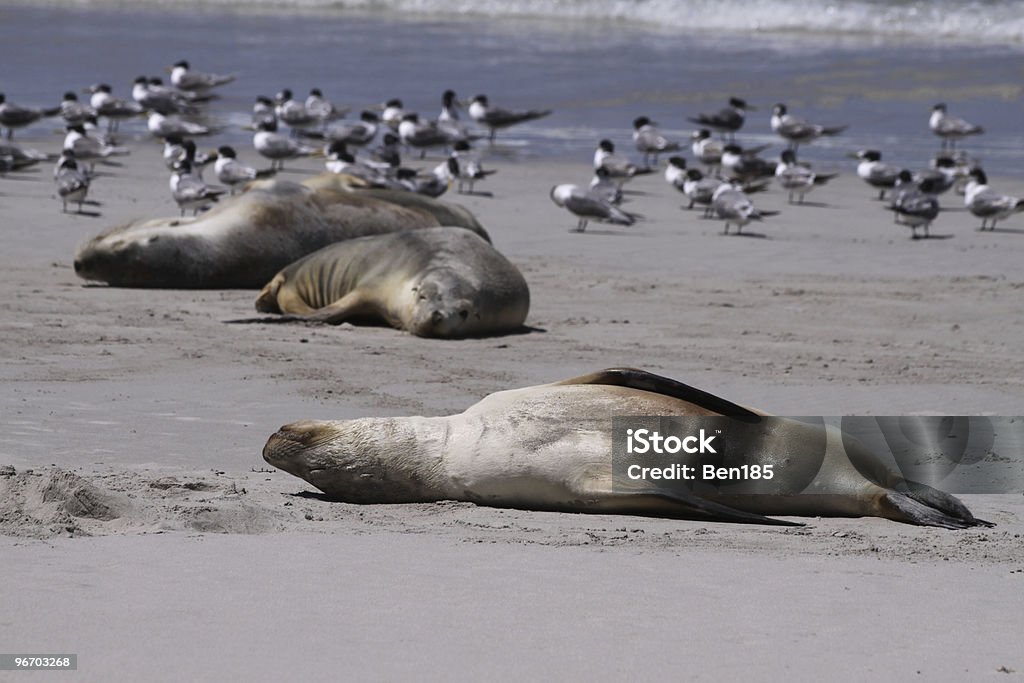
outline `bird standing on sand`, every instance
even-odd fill
[[[668,159],[664,174],[665,181],[671,185],[680,192],[684,192],[684,187],[686,179],[687,163],[684,157],[678,156],[673,156]]]
[[[12,139],[14,129],[27,126],[44,117],[56,116],[61,113],[61,108],[41,109],[28,108],[15,105],[7,101],[4,93],[0,93],[0,129],[7,128],[6,136],[8,140]]]
[[[147,128],[152,135],[159,138],[165,138],[170,135],[188,136],[195,135],[205,135],[210,133],[210,129],[203,125],[166,115],[154,110],[149,113],[147,121]]]
[[[381,122],[395,130],[397,129],[402,120],[405,115],[404,106],[401,99],[394,98],[385,102],[382,106],[382,112],[380,118]]]
[[[718,132],[724,136],[728,136],[729,140],[733,140],[735,135],[744,124],[746,112],[756,111],[756,107],[750,105],[743,99],[733,97],[728,100],[728,106],[713,114],[700,114],[695,117],[689,117],[688,120],[701,126]]]
[[[788,191],[788,203],[792,204],[795,195],[799,203],[803,204],[805,195],[819,185],[823,185],[839,175],[835,173],[829,174],[817,174],[808,167],[798,164],[794,150],[788,149],[783,151],[775,171],[775,178],[784,189]]]
[[[364,159],[357,160],[347,149],[343,142],[331,142],[326,151],[326,157],[325,168],[332,173],[349,175],[359,178],[374,187],[387,187],[392,183],[388,175],[389,165]]]
[[[626,181],[637,175],[652,173],[653,169],[637,166],[623,157],[615,154],[615,145],[609,139],[604,139],[599,142],[594,155],[594,169],[604,168],[610,178],[618,182],[620,186]]]
[[[887,190],[893,188],[902,169],[901,168],[881,162],[881,153],[876,150],[861,150],[849,156],[860,160],[857,167],[857,175],[872,187],[879,189],[879,200],[883,199]]]
[[[258,153],[271,160],[271,169],[283,169],[285,160],[318,154],[319,150],[302,144],[278,132],[276,122],[264,121],[259,124],[258,129],[253,138],[253,144]]]
[[[489,139],[493,143],[498,130],[547,116],[552,113],[552,110],[530,110],[514,111],[490,106],[487,95],[479,94],[472,99],[468,109],[470,115],[477,123],[489,130]]]
[[[713,194],[711,206],[717,216],[725,221],[723,234],[729,234],[729,226],[734,223],[737,227],[737,234],[741,234],[743,226],[753,221],[760,221],[765,217],[776,215],[778,211],[762,211],[757,209],[750,198],[738,187],[731,183],[722,183]]]
[[[276,105],[275,110],[278,121],[285,124],[295,133],[300,129],[314,127],[320,123],[319,119],[307,110],[305,104],[295,99],[290,89],[284,89],[275,96]]]
[[[630,226],[636,221],[636,216],[620,209],[601,197],[588,192],[573,184],[561,184],[553,187],[550,192],[550,197],[555,204],[569,211],[579,218],[575,231],[584,232],[589,221],[593,221]]]
[[[203,93],[213,88],[225,85],[235,80],[235,75],[223,75],[191,71],[189,62],[183,59],[174,64],[171,70],[170,79],[173,86],[179,90]]]
[[[643,162],[645,166],[650,166],[650,157],[653,157],[653,163],[657,164],[659,154],[666,152],[674,152],[680,150],[680,143],[669,140],[659,133],[655,123],[644,115],[635,119],[633,123],[634,128],[633,137],[637,150],[643,154]]]
[[[448,136],[433,122],[420,120],[416,113],[406,113],[398,127],[399,138],[406,146],[420,149],[420,159],[424,157],[428,148],[445,146],[448,142]]]
[[[770,162],[757,156],[761,148],[745,150],[735,143],[724,145],[721,160],[721,166],[733,179],[745,182],[772,176],[775,172],[776,166]]]
[[[270,170],[259,170],[243,164],[237,160],[237,154],[234,148],[225,145],[218,148],[217,153],[217,158],[213,165],[218,182],[229,187],[230,194],[234,194],[236,188],[256,179],[272,176],[276,171]]]
[[[932,162],[932,167],[913,174],[913,179],[919,183],[925,179],[932,179],[933,194],[943,194],[953,187],[965,176],[967,172],[962,172],[954,158],[944,154],[935,158]]]
[[[981,231],[986,229],[986,224],[991,220],[988,230],[994,230],[997,221],[1002,220],[1017,212],[1024,211],[1024,199],[1005,195],[1001,195],[989,188],[987,177],[984,171],[980,168],[974,168],[969,175],[969,180],[965,189],[965,206],[973,215],[982,219]]]
[[[723,149],[723,144],[719,141],[713,139],[711,131],[707,129],[701,129],[694,132],[691,136],[691,150],[695,158],[706,166],[710,170],[720,166]]]
[[[324,131],[323,136],[326,140],[360,147],[368,144],[374,140],[379,126],[379,116],[373,111],[362,111],[359,121],[344,122],[331,126]]]
[[[63,150],[72,152],[76,160],[105,158],[112,156],[128,155],[129,150],[122,147],[110,146],[106,141],[89,136],[84,126],[80,124],[68,127],[63,143]]]
[[[78,202],[78,212],[81,213],[90,184],[89,178],[85,171],[79,167],[73,152],[65,151],[58,162],[54,174],[58,195],[62,201],[62,211],[66,213],[68,202]]]
[[[194,113],[195,110],[185,92],[168,89],[164,87],[151,85],[150,79],[144,76],[139,76],[133,81],[132,94],[132,99],[147,111],[155,111],[165,115]]]
[[[60,104],[61,115],[67,125],[72,126],[84,123],[87,119],[97,117],[97,111],[87,104],[80,102],[76,93],[70,91],[64,93],[63,98]]]
[[[682,190],[690,200],[688,209],[692,209],[698,204],[704,206],[704,218],[710,218],[714,212],[712,202],[716,192],[723,184],[731,184],[715,176],[705,176],[699,169],[686,169]]]
[[[909,172],[904,172],[899,190],[888,208],[894,212],[896,222],[912,228],[912,238],[916,240],[920,237],[917,232],[917,227],[924,227],[924,237],[928,237],[930,225],[938,215],[940,209],[938,201],[933,191],[933,180],[925,179],[918,184],[911,179]]]
[[[479,157],[471,148],[470,144],[465,141],[459,141],[454,144],[454,148],[448,159],[448,169],[456,182],[458,193],[464,194],[464,186],[468,186],[468,193],[473,194],[475,182],[482,180],[497,172],[495,169],[483,169]]]
[[[252,109],[251,128],[254,130],[259,128],[260,124],[265,123],[271,123],[276,124],[277,120],[275,105],[272,99],[266,96],[258,96],[255,101]]]
[[[317,88],[312,88],[304,103],[306,111],[312,116],[320,122],[321,126],[325,126],[328,122],[336,120],[341,118],[348,113],[349,108],[339,108],[330,101],[325,98],[321,90]]]
[[[948,115],[947,107],[943,102],[933,106],[929,121],[930,130],[942,139],[942,148],[956,149],[956,141],[968,136],[984,133],[984,129],[980,126],[972,124],[961,118]]]
[[[788,142],[790,148],[796,152],[800,144],[807,144],[823,136],[836,136],[846,130],[847,125],[835,126],[826,126],[810,123],[803,119],[797,118],[789,114],[786,105],[779,103],[773,107],[770,123],[771,130]]]
[[[175,167],[169,183],[172,195],[183,216],[186,210],[191,209],[194,215],[207,208],[218,199],[221,195],[225,194],[225,190],[213,190],[198,178],[192,175],[192,167],[189,161],[183,159]]]
[[[107,132],[111,134],[117,131],[120,121],[135,117],[143,112],[143,107],[136,102],[119,99],[113,96],[111,86],[104,83],[90,86],[88,90],[91,94],[90,101],[90,106],[96,111],[97,115],[107,119]]]

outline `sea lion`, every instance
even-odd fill
[[[793,524],[764,515],[823,516],[876,516],[912,524],[956,528],[990,524],[975,518],[958,499],[932,488],[904,480],[859,443],[834,428],[768,416],[667,378],[634,369],[611,369],[559,382],[491,394],[461,414],[443,417],[372,418],[344,421],[301,421],[284,426],[268,440],[262,455],[268,463],[306,480],[333,498],[354,503],[412,503],[451,499],[499,507],[578,512],[628,514],[723,521]],[[774,495],[731,494],[678,487],[669,488],[627,478],[613,467],[613,417],[724,415],[743,425],[732,453],[749,465],[775,464]]]
[[[403,192],[364,194],[350,188],[343,177],[313,177],[301,184],[278,179],[253,181],[243,193],[218,205],[209,211],[193,218],[167,218],[137,221],[108,230],[77,248],[74,264],[76,272],[82,279],[105,282],[113,286],[198,289],[205,288],[259,288],[290,262],[334,242],[369,235],[447,225],[466,228],[489,240],[483,228],[467,210],[423,196],[410,201]]]
[[[529,289],[519,270],[490,245],[471,231],[456,227],[440,227],[347,240],[332,244],[285,267],[262,290],[255,304],[259,312],[292,314],[299,318],[337,324],[354,318],[382,319],[392,326],[425,337],[462,337],[506,333],[521,328],[529,308]]]

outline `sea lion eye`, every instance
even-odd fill
[[[459,315],[462,320],[466,320],[468,318],[469,312],[466,310],[459,310]]]

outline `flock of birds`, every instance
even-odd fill
[[[370,186],[410,191],[436,197],[456,185],[459,192],[474,192],[474,184],[496,172],[484,167],[472,143],[487,137],[492,143],[500,130],[551,114],[550,110],[515,111],[492,106],[485,94],[462,103],[450,89],[442,95],[442,109],[436,120],[422,120],[417,113],[405,111],[401,100],[393,99],[376,108],[362,111],[357,120],[345,120],[348,109],[335,106],[315,87],[305,99],[297,99],[288,88],[273,97],[259,96],[254,103],[250,128],[255,151],[270,162],[269,168],[258,169],[240,162],[236,150],[226,144],[209,153],[198,152],[195,138],[220,132],[200,122],[204,104],[214,98],[213,91],[235,80],[235,76],[195,72],[185,60],[170,68],[170,86],[158,78],[139,76],[133,83],[131,99],[115,98],[108,83],[88,87],[89,103],[80,102],[76,93],[67,91],[58,107],[42,109],[13,105],[0,93],[0,130],[6,129],[6,142],[0,142],[0,175],[51,160],[50,155],[12,143],[14,131],[48,117],[62,117],[67,131],[53,173],[63,212],[73,203],[82,211],[97,164],[130,152],[114,140],[122,121],[145,116],[147,132],[164,143],[163,158],[170,172],[169,188],[182,213],[204,211],[221,197],[256,179],[270,176],[283,168],[286,161],[307,157],[324,157],[326,170],[355,177]],[[402,150],[419,151],[421,159],[428,149],[443,149],[447,157],[429,173],[401,166]],[[208,185],[203,178],[203,170],[212,165],[218,185]],[[466,110],[479,129],[474,131],[460,119],[460,110]]]
[[[67,131],[53,171],[62,210],[75,203],[81,213],[98,163],[130,152],[115,140],[122,121],[145,116],[148,133],[164,142],[163,158],[170,172],[169,189],[181,212],[198,213],[252,180],[273,175],[288,161],[304,157],[324,157],[327,171],[351,175],[370,186],[410,191],[436,197],[456,185],[460,193],[474,193],[474,185],[496,171],[484,168],[474,144],[486,137],[492,144],[499,130],[549,115],[551,110],[513,111],[492,106],[484,94],[463,103],[451,89],[443,92],[440,115],[430,120],[405,110],[399,98],[360,112],[357,119],[346,119],[349,109],[336,106],[315,88],[302,100],[286,88],[273,97],[256,97],[250,126],[254,150],[271,164],[262,170],[242,163],[235,149],[225,144],[206,154],[198,152],[194,138],[218,133],[199,118],[215,90],[234,81],[236,76],[195,72],[185,60],[170,67],[170,84],[143,75],[134,80],[130,99],[117,99],[107,83],[88,87],[89,102],[80,102],[75,92],[67,92],[57,108],[37,109],[13,105],[0,92],[0,129],[6,129],[6,142],[0,142],[0,176],[54,158],[11,142],[14,131],[48,117],[62,117]],[[724,220],[724,233],[777,213],[758,209],[750,195],[769,189],[773,179],[787,193],[789,203],[803,203],[807,194],[835,177],[836,173],[819,173],[797,156],[799,148],[825,136],[840,135],[847,127],[820,125],[791,115],[784,103],[773,106],[770,127],[787,145],[776,162],[760,156],[769,146],[743,148],[735,139],[753,105],[733,97],[721,111],[688,118],[696,127],[689,141],[693,164],[682,155],[683,143],[668,139],[647,116],[634,119],[632,137],[643,162],[638,164],[617,153],[613,141],[600,140],[593,157],[594,176],[588,187],[564,183],[551,188],[550,198],[577,218],[576,230],[583,232],[590,221],[631,225],[641,216],[622,209],[624,183],[637,176],[656,172],[660,156],[670,154],[664,168],[665,180],[689,199],[689,208],[703,207],[705,216]],[[929,168],[915,172],[883,162],[879,150],[857,151],[857,175],[878,192],[898,222],[911,228],[914,239],[922,228],[925,236],[940,211],[938,196],[954,188],[963,195],[967,210],[982,220],[982,229],[993,229],[998,221],[1024,209],[1024,200],[991,190],[983,168],[956,144],[984,129],[948,113],[945,104],[934,105],[928,124],[943,146]],[[421,160],[430,149],[443,149],[444,161],[428,172],[402,166],[402,152],[419,152]],[[212,164],[218,185],[208,185],[203,178],[203,170]],[[459,117],[464,110],[476,125],[473,129]]]
[[[634,119],[633,141],[643,160],[640,166],[617,154],[611,140],[600,141],[593,157],[594,175],[588,188],[566,183],[551,188],[551,199],[578,217],[576,230],[584,232],[589,220],[631,226],[640,216],[622,209],[624,183],[634,177],[655,172],[659,155],[670,154],[664,170],[665,180],[689,199],[689,210],[701,205],[705,216],[724,220],[724,234],[734,225],[738,234],[746,224],[779,213],[758,209],[750,195],[768,189],[773,179],[788,195],[788,203],[803,203],[806,195],[839,174],[814,172],[812,165],[796,158],[799,148],[822,137],[840,135],[848,126],[826,126],[793,116],[784,103],[773,106],[769,126],[787,145],[775,162],[759,156],[769,145],[745,148],[736,143],[736,135],[744,125],[747,113],[756,109],[741,98],[730,98],[727,106],[715,113],[701,114],[687,119],[699,127],[690,137],[690,151],[701,169],[690,167],[680,152],[685,146],[662,135],[647,116]],[[998,221],[1024,209],[1024,199],[998,193],[988,186],[987,176],[978,162],[956,145],[962,139],[983,133],[983,128],[949,114],[945,104],[933,106],[928,127],[941,141],[941,150],[928,169],[915,171],[882,162],[879,150],[865,149],[849,155],[858,160],[857,176],[879,193],[878,200],[888,200],[886,207],[893,212],[896,223],[909,227],[913,238],[929,235],[929,228],[941,211],[938,196],[954,188],[963,196],[967,211],[982,219],[981,229],[993,229]]]

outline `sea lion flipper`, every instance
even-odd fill
[[[634,368],[612,368],[554,383],[560,385],[587,384],[621,386],[665,395],[685,401],[722,415],[738,417],[760,417],[761,414],[717,396],[675,380]]]
[[[951,529],[962,529],[978,526],[991,527],[995,524],[974,517],[962,502],[953,496],[923,484],[908,482],[909,490],[889,490],[879,499],[883,517],[894,520],[924,526],[932,526]]]
[[[362,292],[357,289],[346,294],[341,298],[334,302],[303,316],[305,320],[320,322],[335,325],[340,324],[352,317],[363,313],[366,302]]]
[[[667,516],[689,519],[704,519],[709,521],[739,523],[749,523],[784,526],[804,526],[800,523],[782,520],[740,510],[681,491],[662,489],[643,488],[645,489],[613,491],[612,496],[621,500],[623,510],[628,510],[634,508],[646,510],[645,514],[650,514],[652,509],[663,509]],[[604,492],[603,496],[608,497],[608,492]]]

